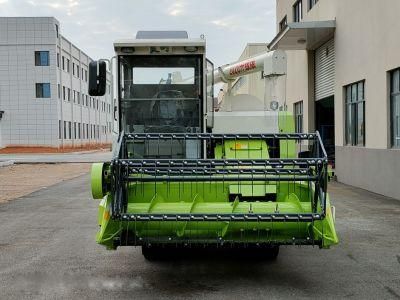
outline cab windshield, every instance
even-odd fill
[[[121,127],[127,133],[136,132],[140,133],[147,132],[161,133],[174,132],[200,132],[201,124],[201,68],[201,56],[163,56],[159,55],[147,56],[119,56],[119,90],[121,102]]]

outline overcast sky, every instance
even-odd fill
[[[203,33],[207,41],[207,56],[214,62],[216,66],[236,60],[248,42],[268,42],[275,36],[275,0],[114,0],[0,0],[0,16],[54,16],[60,21],[62,34],[95,59],[111,57],[113,53],[112,43],[116,38],[133,38],[137,30],[187,30],[190,37],[198,37]]]

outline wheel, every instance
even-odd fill
[[[280,250],[279,246],[272,246],[271,248],[266,250],[267,251],[266,254],[266,259],[269,260],[276,260],[279,254],[279,248]]]
[[[155,246],[143,245],[142,248],[142,254],[146,260],[151,261],[156,261],[169,260],[174,258],[174,256],[172,253],[170,248],[162,246]]]
[[[143,245],[142,248],[142,254],[146,260],[150,261],[154,261],[160,259],[160,250],[162,250],[158,247],[147,246]]]
[[[252,253],[254,259],[259,260],[265,260],[272,261],[276,260],[279,254],[279,245],[275,245],[273,246],[265,247],[257,249],[251,249],[255,252]]]

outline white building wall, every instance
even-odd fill
[[[400,1],[396,0],[378,1],[354,0],[319,0],[312,9],[308,11],[308,1],[303,0],[303,21],[317,21],[336,20],[336,28],[334,37],[335,49],[335,126],[336,172],[339,181],[400,199],[400,190],[397,185],[400,177],[400,150],[391,148],[390,133],[389,71],[400,67],[400,58],[398,54],[400,47],[400,40],[396,38],[398,28],[398,12],[400,8]],[[313,51],[287,51],[288,57],[287,98],[290,103],[304,100],[304,127],[306,131],[313,131],[315,122],[314,108],[315,104],[314,89]],[[344,86],[365,79],[365,147],[346,145],[345,136],[345,103]],[[277,0],[277,27],[279,32],[279,23],[286,14],[288,22],[293,22],[293,5],[296,0]],[[289,110],[293,109],[293,105],[288,105]]]
[[[248,75],[238,78],[232,85],[232,92],[231,90],[232,95],[245,94],[250,94],[256,97],[261,100],[264,100],[265,85],[265,81],[262,77],[262,72],[258,72],[253,74]],[[242,60],[256,55],[264,52],[268,50],[268,45],[265,43],[248,43],[240,56],[238,60]]]
[[[54,18],[38,18],[0,18],[0,111],[4,111],[3,117],[0,121],[0,130],[1,142],[0,147],[13,146],[79,147],[100,144],[109,144],[111,140],[111,129],[109,125],[112,119],[111,109],[104,110],[103,102],[110,106],[112,102],[110,94],[89,101],[88,90],[88,66],[91,59],[78,48],[60,34],[61,30],[59,22]],[[36,99],[35,83],[50,83],[51,97]],[[35,66],[35,51],[49,51],[50,62],[49,66]],[[90,125],[96,128],[96,134],[90,135]],[[73,63],[75,68],[79,67],[79,78],[76,69],[74,74],[72,69]],[[89,135],[86,134],[86,123],[89,128]],[[64,120],[66,125],[66,134],[64,137]],[[61,63],[64,56],[64,71]],[[57,52],[59,56],[59,68],[57,62]],[[85,124],[85,137],[83,133],[83,124]],[[79,124],[81,125],[80,136],[78,132]],[[69,73],[66,64],[69,59]],[[70,96],[68,101],[68,88],[70,92]],[[71,125],[71,136],[68,132]],[[56,25],[59,33],[57,38]],[[60,85],[60,94],[57,90]],[[64,100],[63,89],[66,95]],[[95,101],[97,106],[92,106]],[[103,130],[106,125],[108,130]],[[76,134],[74,129],[76,123]]]
[[[56,82],[55,69],[56,37],[55,24],[59,23],[53,18],[0,18],[0,108],[4,113],[1,123],[2,147],[7,146],[33,145],[31,146],[52,145],[57,144],[57,132],[58,128],[57,119]],[[35,66],[35,51],[50,51],[50,66]],[[51,98],[36,98],[36,83],[51,83]]]

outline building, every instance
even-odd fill
[[[245,94],[250,94],[262,100],[264,99],[265,85],[265,81],[262,76],[262,72],[254,73],[246,76],[240,77],[232,83],[231,92],[232,95]],[[264,43],[248,43],[240,56],[238,60],[239,61],[246,59],[261,53],[268,51],[268,44]]]
[[[6,17],[0,17],[0,112],[0,148],[14,146],[39,146],[60,148],[67,147],[83,147],[111,143],[113,116],[113,109],[111,92],[111,79],[107,86],[107,94],[103,97],[92,97],[88,95],[88,66],[91,58],[76,46],[62,36],[60,23],[55,18],[49,17],[16,18]]]
[[[223,105],[223,101],[226,97],[228,92],[232,96],[242,95],[242,94],[255,96],[260,102],[260,106],[264,106],[265,94],[265,86],[266,82],[262,72],[262,71],[259,72],[240,77],[234,80],[230,85],[226,83],[222,85],[217,97],[218,109]],[[239,61],[255,56],[264,52],[268,51],[268,44],[264,43],[248,43],[239,57],[238,60]],[[242,105],[247,105],[247,102]]]
[[[335,161],[336,173],[338,181],[392,197],[400,198],[399,178],[400,172],[400,39],[395,38],[399,26],[398,11],[400,11],[400,2],[396,0],[377,1],[355,0],[276,0],[277,34],[270,44],[268,48],[287,50],[288,63],[286,99],[289,110],[295,112],[298,130],[311,131],[318,130],[321,134],[329,152],[330,158]]]

